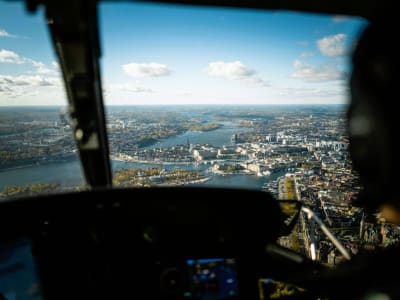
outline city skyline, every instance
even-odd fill
[[[348,99],[347,79],[350,71],[349,56],[358,34],[366,23],[360,19],[337,16],[227,9],[213,9],[143,4],[106,3],[99,6],[100,34],[103,55],[100,60],[105,103],[109,105],[159,105],[216,104],[220,105],[299,104],[346,104]],[[34,15],[26,14],[22,3],[1,3],[0,40],[0,106],[17,105],[66,105],[66,98],[58,65],[49,38],[42,11]]]

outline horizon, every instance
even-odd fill
[[[105,104],[104,107],[165,107],[171,107],[175,106],[184,107],[184,106],[189,107],[253,107],[272,106],[277,107],[282,106],[287,107],[291,106],[292,107],[301,106],[305,107],[306,106],[310,107],[317,106],[334,106],[347,107],[350,105],[346,103],[317,103],[313,104],[305,103],[299,103],[295,104],[289,103],[283,103],[279,104],[275,103],[269,104],[246,104],[242,103],[234,104],[191,104],[186,104],[128,104],[124,105],[114,104]],[[49,108],[54,107],[69,107],[69,104],[39,104],[37,105],[0,105],[0,109],[3,108],[21,108],[25,107],[34,108],[40,108],[45,107]]]
[[[139,105],[316,105],[342,104],[347,105],[349,101],[349,90],[348,81],[351,70],[350,57],[359,33],[368,22],[360,18],[282,11],[258,11],[242,9],[191,7],[138,3],[101,3],[98,8],[100,44],[103,55],[100,59],[104,103],[108,106]],[[27,106],[66,105],[67,99],[59,67],[45,22],[43,8],[33,15],[27,15],[23,3],[0,2],[0,106]]]

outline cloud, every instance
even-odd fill
[[[219,61],[214,62],[210,62],[206,70],[209,75],[217,77],[222,77],[226,79],[233,80],[240,79],[252,76],[255,74],[255,71],[250,69],[245,65],[239,61],[229,62]]]
[[[262,79],[258,77],[252,77],[247,80],[247,81],[251,83],[252,83],[265,87],[270,87],[271,85],[271,83]]]
[[[0,28],[0,38],[6,37],[9,38],[14,38],[18,36],[11,34],[4,29]]]
[[[153,90],[148,88],[138,87],[134,87],[126,90],[129,92],[138,93],[149,93],[153,92]]]
[[[314,55],[314,53],[312,52],[304,52],[300,54],[301,59],[302,58],[306,58],[313,57]]]
[[[58,72],[60,69],[60,67],[58,62],[54,61],[51,62],[51,63],[54,69],[56,69]]]
[[[30,59],[25,59],[28,61],[33,65],[36,69],[35,73],[40,74],[53,74],[53,75],[57,74],[57,71],[52,69],[47,68],[45,64],[43,62],[37,61]]]
[[[58,86],[61,84],[61,80],[59,78],[55,77],[47,77],[36,75],[16,75],[18,76],[10,75],[0,75],[0,87],[6,87],[10,88],[18,86]]]
[[[317,44],[318,48],[323,55],[328,56],[340,56],[346,54],[346,49],[344,43],[344,41],[346,37],[346,35],[342,33],[341,33],[334,35],[325,37],[317,41]]]
[[[167,65],[153,62],[149,63],[131,63],[122,65],[122,68],[125,73],[129,76],[134,77],[155,77],[166,76],[171,74],[171,70],[169,69]]]
[[[0,63],[5,63],[26,64],[31,64],[36,70],[33,72],[37,74],[58,75],[58,71],[57,67],[56,70],[52,69],[50,69],[42,62],[34,60],[30,58],[24,57],[12,51],[4,49],[0,49]],[[54,61],[52,64],[53,64],[54,67]]]
[[[129,83],[124,83],[120,84],[110,84],[106,90],[108,93],[108,89],[109,90],[113,92],[120,91],[124,92],[137,93],[150,93],[154,92],[152,89],[143,87],[135,86]]]
[[[205,70],[208,75],[215,77],[220,77],[229,80],[236,80],[245,81],[257,84],[264,86],[270,86],[270,84],[264,80],[258,77],[256,72],[239,61],[228,62],[220,61],[216,61],[214,62],[210,62]]]
[[[186,91],[180,91],[176,94],[179,96],[191,96],[194,94],[192,92]]]
[[[12,51],[4,49],[0,49],[0,63],[23,64],[25,69],[26,69],[25,74],[15,75],[0,75],[0,100],[4,106],[5,103],[13,104],[8,100],[17,98],[24,101],[25,104],[33,103],[38,100],[33,98],[40,98],[40,100],[50,104],[60,101],[56,99],[66,99],[62,92],[61,80],[59,75],[59,71],[52,68],[48,68],[43,62],[37,61],[27,57],[22,56]]]
[[[10,34],[5,30],[0,28],[0,37],[10,37]]]
[[[0,84],[0,92],[7,92],[11,91],[11,89],[5,86],[1,86]]]
[[[325,97],[344,96],[346,93],[346,89],[330,89],[330,90],[325,88],[321,89],[319,88],[297,87],[282,87],[274,89],[276,90],[278,95],[281,96],[289,97],[304,98],[308,97],[313,98],[317,97],[321,98]]]
[[[4,49],[0,49],[0,63],[13,63],[20,64],[24,63],[24,59],[21,57],[16,53],[15,52]]]
[[[345,79],[347,74],[339,69],[334,65],[325,65],[315,66],[299,61],[301,60],[296,60],[293,64],[295,71],[291,76],[294,78],[309,82],[320,82]]]
[[[7,103],[9,99],[14,99],[16,98],[23,99],[25,104],[28,104],[33,101],[33,97],[40,97],[40,101],[44,101],[49,104],[54,103],[55,99],[62,99],[66,96],[63,97],[61,86],[61,80],[56,77],[46,77],[38,75],[0,75],[0,102]]]

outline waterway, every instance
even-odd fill
[[[231,138],[233,134],[236,134],[248,130],[232,122],[224,121],[226,122],[218,122],[223,125],[221,128],[211,131],[202,132],[196,131],[188,131],[180,135],[168,138],[153,145],[146,147],[147,149],[158,148],[166,148],[174,146],[181,144],[209,144],[218,147],[225,145],[231,145]]]
[[[83,185],[84,182],[79,161],[74,160],[67,162],[56,162],[49,164],[39,165],[35,165],[21,168],[6,170],[0,172],[0,192],[7,186],[26,185],[40,183],[57,183],[63,186],[76,186]],[[206,175],[210,180],[196,185],[200,185],[218,187],[226,187],[252,189],[260,190],[264,183],[283,175],[283,173],[277,173],[267,177],[259,177],[254,175],[242,174],[224,175],[214,174],[206,171]],[[171,170],[175,168],[182,168],[190,170],[205,171],[211,165],[199,164],[181,164],[177,165],[169,164],[148,164],[128,162],[112,161],[113,171],[116,171],[122,168],[148,168],[155,167],[162,168],[166,170]]]
[[[45,164],[33,165],[0,171],[0,192],[7,186],[22,185],[26,185],[40,183],[57,183],[63,186],[76,186],[83,185],[84,181],[79,160],[54,162]],[[207,143],[216,146],[227,145],[231,144],[231,135],[246,130],[232,122],[223,122],[224,126],[216,130],[207,132],[197,132],[189,131],[183,134],[169,138],[156,144],[147,148],[162,148],[174,146],[180,144],[185,144],[188,142],[194,144]],[[258,177],[254,175],[241,174],[227,175],[217,175],[206,171],[206,175],[211,180],[195,185],[200,185],[218,187],[233,187],[259,190],[269,180],[273,179],[283,174],[273,174],[268,177]],[[162,168],[168,171],[175,168],[182,168],[190,170],[205,171],[212,165],[208,164],[150,164],[116,161],[112,161],[112,167],[114,172],[122,168],[148,168],[155,167]]]

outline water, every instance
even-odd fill
[[[83,178],[79,161],[73,159],[73,161],[64,162],[66,161],[50,163],[52,164],[35,165],[0,171],[0,192],[7,186],[24,185],[42,183],[58,183],[62,186],[74,186],[83,184]]]
[[[128,169],[131,168],[138,169],[159,168],[164,169],[167,171],[169,171],[177,168],[181,169],[197,171],[203,171],[210,167],[210,165],[200,164],[191,163],[189,164],[177,164],[145,163],[126,162],[116,161],[112,161],[112,168],[114,173],[122,168]]]
[[[29,166],[13,169],[0,171],[0,192],[7,186],[26,185],[40,183],[57,183],[63,186],[76,186],[83,185],[84,181],[79,160],[72,160],[67,162],[57,162],[46,164]],[[169,138],[165,140],[147,148],[169,147],[181,144],[186,144],[188,140],[191,144],[206,143],[216,146],[228,145],[231,144],[231,136],[236,133],[242,132],[246,129],[240,127],[232,122],[221,122],[224,126],[216,130],[207,132],[195,132],[189,131],[181,135]],[[209,173],[205,175],[211,179],[199,185],[212,186],[245,188],[259,190],[265,182],[271,179],[267,177],[258,177],[254,175],[247,175],[239,174],[223,176]],[[111,166],[114,172],[122,168],[150,168],[155,167],[164,169],[168,171],[176,168],[180,168],[197,171],[205,171],[211,165],[201,164],[153,164],[113,161]]]
[[[261,190],[262,187],[265,183],[275,179],[278,177],[283,175],[283,173],[277,173],[267,177],[258,177],[254,175],[239,174],[227,175],[212,175],[210,180],[204,183],[200,184],[195,184],[195,186],[199,186],[222,187],[230,188],[249,189]]]
[[[166,148],[174,146],[181,144],[187,144],[188,142],[192,144],[210,144],[214,146],[218,147],[231,144],[231,136],[240,132],[246,131],[246,129],[237,125],[232,122],[218,122],[224,126],[218,129],[211,131],[202,132],[192,131],[188,131],[180,135],[169,138],[163,141],[157,143],[153,145],[146,147],[147,149],[158,148]]]
[[[83,185],[84,182],[79,161],[75,160],[68,162],[56,162],[51,164],[37,165],[22,168],[0,171],[0,192],[7,186],[20,185],[26,185],[38,183],[57,183],[63,186],[76,186]],[[254,175],[239,174],[229,175],[218,175],[210,173],[206,173],[206,177],[210,177],[209,181],[199,184],[195,184],[195,186],[230,187],[260,190],[263,184],[283,174],[273,174],[268,177],[258,177]],[[117,161],[113,161],[112,166],[114,172],[122,168],[151,168],[153,167],[162,168],[168,171],[177,168],[181,168],[189,170],[204,171],[211,165],[199,164],[180,164],[176,165],[172,164],[149,164]]]

